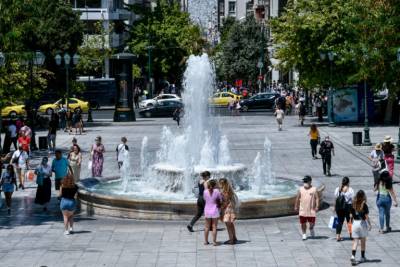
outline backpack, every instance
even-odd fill
[[[336,199],[335,205],[335,209],[336,213],[338,211],[342,211],[346,209],[346,200],[344,194],[341,193],[343,192],[339,192],[339,196]]]

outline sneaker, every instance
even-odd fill
[[[350,260],[351,262],[351,264],[352,266],[356,266],[357,263],[354,256],[352,255]]]
[[[329,170],[327,176],[330,176],[328,177],[332,176],[330,171]]]
[[[388,233],[392,231],[392,228],[391,227],[387,227],[386,232]]]
[[[191,225],[187,225],[187,228],[189,232],[194,232],[193,227]]]
[[[314,238],[315,237],[315,233],[314,229],[311,229],[310,232],[311,237]]]
[[[70,231],[66,230],[65,232],[64,230],[64,235],[70,235]]]
[[[73,232],[73,228],[71,226],[69,229],[69,233],[72,234]]]
[[[302,235],[302,240],[305,241],[303,240],[307,240],[307,235],[305,234]]]
[[[366,258],[367,257],[361,257],[360,259],[360,263],[364,263],[368,261]]]

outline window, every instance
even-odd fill
[[[236,13],[236,2],[234,1],[230,1],[228,4],[228,11],[229,15],[235,15]]]
[[[77,100],[71,99],[69,100],[69,104],[74,104],[78,103]]]
[[[168,95],[164,95],[163,94],[162,99],[171,99],[175,97]]]
[[[220,97],[220,93],[217,93],[212,96],[215,98],[216,98]]]
[[[222,97],[231,97],[231,95],[227,93],[222,93]]]
[[[101,0],[72,0],[73,6],[76,8],[101,8]]]

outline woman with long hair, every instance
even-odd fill
[[[320,136],[316,124],[312,124],[310,128],[309,134],[308,134],[310,138],[310,142],[312,155],[313,159],[317,159],[317,148],[319,141]]]
[[[77,144],[75,145],[73,145],[73,151],[70,152],[68,157],[69,163],[70,167],[71,166],[75,182],[79,182],[80,178],[81,166],[82,160],[82,156],[80,148]]]
[[[221,178],[219,181],[219,187],[221,191],[223,200],[222,199],[221,211],[222,217],[221,215],[223,221],[226,225],[229,237],[229,244],[234,245],[237,241],[235,227],[234,222],[236,219],[236,214],[235,210],[238,204],[238,200],[236,195],[229,181],[225,178]]]
[[[217,229],[218,219],[220,216],[220,209],[222,197],[218,189],[216,187],[217,183],[214,179],[212,180],[208,180],[206,184],[207,189],[204,192],[205,207],[204,211],[205,217],[205,245],[209,245],[208,239],[210,228],[211,226],[212,228],[213,245],[217,247]]]
[[[18,191],[17,183],[16,181],[16,177],[13,165],[9,164],[4,172],[2,173],[0,181],[0,185],[5,196],[5,200],[7,208],[8,215],[12,214],[11,213],[11,209],[12,195],[14,191],[14,187],[15,185],[15,190]]]
[[[367,203],[366,195],[363,190],[359,190],[356,195],[353,201],[351,209],[352,229],[353,243],[352,247],[352,251],[351,262],[353,266],[357,264],[355,259],[358,243],[361,242],[361,255],[360,262],[366,262],[365,252],[366,248],[366,240],[368,233],[371,229],[371,225],[369,217],[369,209]]]
[[[69,166],[69,172],[67,176],[62,181],[60,191],[60,195],[61,199],[60,206],[63,216],[65,230],[64,234],[67,235],[71,234],[73,230],[73,218],[74,212],[76,208],[76,202],[75,197],[77,193],[78,188],[74,181],[73,173],[71,168]]]
[[[397,207],[398,205],[396,194],[393,188],[393,182],[388,171],[383,171],[380,175],[379,179],[375,186],[374,190],[378,192],[376,202],[379,212],[379,219],[380,227],[379,232],[384,234],[384,230],[385,218],[386,220],[386,232],[391,232],[390,221],[390,211],[392,204],[392,199],[394,202],[394,206]]]
[[[97,136],[95,139],[95,144],[93,144],[91,149],[92,169],[92,177],[101,177],[102,175],[104,159],[104,155],[105,149],[103,143],[102,145],[102,140],[101,136]]]
[[[354,196],[354,192],[350,185],[350,181],[348,177],[343,177],[342,181],[341,186],[337,187],[335,191],[336,202],[335,205],[335,209],[338,219],[338,224],[336,228],[336,237],[337,241],[342,241],[341,233],[343,226],[345,218],[346,220],[349,234],[352,239],[351,227],[350,216],[350,211],[352,204],[352,200]]]

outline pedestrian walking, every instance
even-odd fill
[[[334,146],[332,142],[330,141],[330,137],[328,136],[326,136],[324,141],[320,144],[320,148],[319,153],[321,155],[322,159],[323,167],[323,171],[324,175],[331,176],[331,172],[332,156],[334,156],[335,155]]]
[[[316,96],[315,102],[317,117],[318,115],[318,121],[321,122],[323,121],[323,104],[322,100],[320,96]]]
[[[81,122],[82,118],[81,113],[80,115],[79,110],[75,110],[74,115],[73,113],[72,121],[73,127],[75,130],[75,135],[78,134],[78,130],[79,128],[79,133],[81,136],[82,132],[82,126]]]
[[[234,223],[236,219],[236,209],[238,204],[238,200],[237,196],[234,191],[232,186],[229,181],[225,178],[221,178],[219,181],[219,187],[221,191],[222,197],[221,214],[222,220],[225,224],[228,232],[229,239],[228,244],[234,245],[237,241],[236,232]]]
[[[66,129],[66,124],[67,126],[66,122],[67,118],[66,120],[66,111],[64,107],[65,106],[61,106],[58,112],[59,118],[59,123],[60,129],[65,131]]]
[[[365,256],[366,246],[366,241],[368,233],[371,229],[371,225],[369,217],[369,210],[365,193],[363,190],[359,190],[356,195],[353,201],[351,209],[352,229],[352,234],[353,240],[352,249],[351,264],[354,266],[358,264],[355,258],[357,249],[359,243],[361,243],[361,257],[360,262],[366,262],[367,260]]]
[[[309,223],[309,229],[311,237],[315,237],[315,233],[314,228],[316,221],[316,213],[319,208],[319,198],[317,188],[312,186],[312,180],[311,176],[305,176],[303,179],[303,186],[300,187],[295,201],[295,211],[299,211],[299,218],[301,226],[302,235],[302,239],[305,240],[308,238],[306,233],[307,229],[307,223]]]
[[[343,239],[341,236],[341,234],[345,218],[347,223],[347,228],[350,235],[350,239],[352,238],[350,212],[354,195],[354,190],[350,186],[350,179],[347,177],[343,177],[342,181],[341,186],[337,187],[334,194],[336,198],[335,207],[335,211],[337,215],[338,219],[338,223],[336,227],[336,241],[342,241]]]
[[[381,164],[381,160],[384,160],[384,154],[382,150],[382,145],[379,143],[378,142],[375,146],[374,150],[372,150],[369,157],[367,158],[371,161],[372,171],[374,179],[374,185],[376,185],[380,177],[380,171],[382,168]]]
[[[61,199],[60,204],[60,208],[62,212],[63,216],[65,230],[64,233],[65,235],[69,235],[73,233],[73,227],[74,223],[73,218],[76,207],[76,202],[75,197],[78,191],[78,187],[75,183],[73,177],[71,168],[69,169],[68,174],[63,180],[60,189],[60,195],[59,195]]]
[[[80,148],[78,145],[74,145],[73,147],[73,151],[70,152],[68,157],[69,165],[71,168],[74,179],[74,180],[76,183],[80,181],[80,177],[82,160],[82,156]]]
[[[180,120],[183,115],[183,109],[182,107],[178,107],[178,109],[177,107],[173,113],[173,121],[174,119],[177,123],[177,126],[180,127]]]
[[[302,127],[304,124],[304,122],[306,114],[306,107],[304,101],[304,99],[302,98],[300,98],[300,101],[298,109],[299,111],[299,120]]]
[[[211,226],[212,228],[212,233],[213,245],[216,246],[218,245],[217,240],[217,228],[218,220],[220,216],[220,211],[222,196],[216,187],[217,183],[214,179],[212,180],[208,180],[206,184],[206,188],[204,192],[205,207],[204,211],[205,217],[205,230],[204,234],[205,238],[205,245],[209,245],[208,239]]]
[[[10,124],[7,129],[10,135],[10,140],[12,145],[13,143],[14,149],[15,150],[19,149],[18,148],[17,144],[18,138],[17,129],[15,124],[12,120],[10,123]],[[4,151],[3,152],[4,154]]]
[[[129,150],[129,148],[127,144],[127,139],[126,137],[122,137],[121,139],[121,143],[117,146],[116,151],[117,161],[119,169],[122,167],[125,157],[126,154]]]
[[[24,185],[25,177],[25,173],[28,168],[29,158],[28,154],[27,152],[23,150],[23,146],[20,145],[17,151],[14,152],[11,158],[11,163],[13,164],[15,171],[19,181],[19,187],[23,190],[25,189]]]
[[[40,166],[36,168],[35,173],[37,177],[36,181],[37,185],[36,197],[35,198],[35,203],[43,206],[43,211],[47,211],[47,205],[50,201],[51,197],[51,179],[52,171],[51,167],[48,163],[48,159],[47,157],[43,157]]]
[[[393,177],[394,171],[394,157],[393,152],[395,148],[393,144],[392,145],[393,140],[391,136],[387,135],[389,136],[385,136],[382,147],[382,149],[384,153],[384,158],[386,162],[390,177]]]
[[[281,131],[282,131],[282,126],[285,112],[280,107],[279,105],[276,109],[274,114],[276,118],[276,120],[278,124],[278,130]]]
[[[59,126],[58,120],[56,118],[53,113],[50,123],[49,121],[48,138],[49,151],[54,152],[56,148],[56,138],[57,130]]]
[[[388,171],[385,171],[380,174],[380,178],[375,186],[375,190],[377,193],[377,197],[376,202],[379,212],[379,221],[380,227],[379,232],[384,234],[384,226],[386,220],[386,232],[391,232],[390,221],[390,212],[392,204],[392,200],[394,202],[394,206],[397,207],[398,205],[396,194],[393,187],[393,182]]]
[[[29,136],[26,131],[21,130],[20,137],[19,135],[18,141],[18,145],[21,146],[24,151],[28,154],[29,154],[30,150],[30,144],[31,140]]]
[[[134,94],[134,104],[136,109],[139,109],[139,99],[140,95],[141,91],[140,93],[140,89],[139,87],[135,87]]]
[[[13,165],[9,164],[6,169],[1,175],[0,185],[5,197],[5,201],[7,208],[8,215],[12,214],[11,213],[12,196],[14,191],[14,185],[17,192],[18,190],[15,174]]]
[[[55,175],[55,180],[54,178],[55,184],[55,190],[60,190],[60,187],[63,179],[67,176],[68,172],[69,164],[67,159],[62,155],[62,151],[60,150],[56,150],[55,153],[55,157],[52,162],[51,168]]]
[[[102,145],[102,140],[101,136],[97,136],[95,139],[95,143],[92,145],[91,150],[92,170],[92,177],[101,177],[102,175],[104,159],[104,155],[105,149],[103,143]]]
[[[317,147],[319,143],[320,137],[319,131],[318,130],[316,124],[312,124],[310,128],[309,134],[308,134],[310,138],[310,142],[312,155],[313,159],[317,159]]]
[[[204,171],[200,174],[200,178],[198,182],[198,189],[197,204],[197,208],[196,215],[195,215],[187,226],[187,229],[191,232],[193,232],[193,227],[196,222],[200,219],[204,212],[205,203],[203,195],[204,193],[205,187],[205,183],[209,180],[210,176],[211,175],[209,171]]]
[[[70,133],[72,132],[73,122],[73,114],[71,110],[67,108],[66,115],[66,119],[67,123],[66,130],[64,131],[68,131]]]

